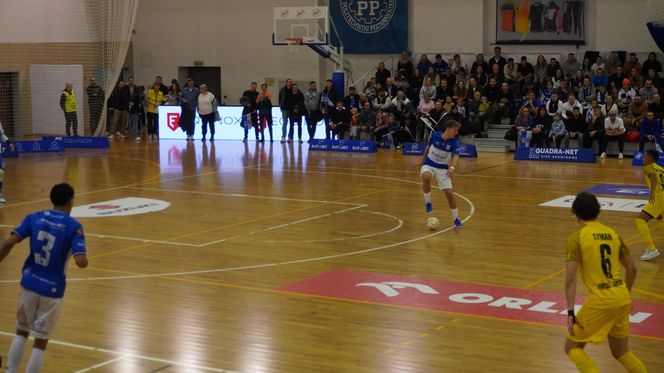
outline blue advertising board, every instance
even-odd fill
[[[423,155],[427,145],[427,143],[421,142],[420,143],[414,142],[407,142],[402,145],[402,155]],[[478,156],[476,146],[472,144],[460,144],[459,149],[459,156],[463,158],[477,158]]]
[[[519,148],[515,150],[514,160],[521,160],[543,161],[564,162],[593,163],[596,163],[596,157],[594,151],[591,149],[572,149],[550,148]]]
[[[630,196],[641,197],[647,196],[650,194],[649,190],[646,186],[628,185],[600,184],[594,186],[586,191],[593,194],[612,195]]]
[[[309,150],[316,151],[332,151],[347,152],[370,153],[376,152],[376,145],[374,141],[348,140],[336,140],[314,139],[310,142]]]
[[[632,161],[632,165],[635,166],[643,166],[643,159],[644,153],[639,151],[635,151],[633,155]],[[664,167],[664,156],[663,156],[658,159],[657,164]]]
[[[26,153],[49,152],[59,152],[64,151],[64,146],[62,140],[54,138],[50,140],[19,141],[13,142],[16,148],[16,153]]]
[[[69,137],[53,137],[47,136],[42,138],[45,141],[61,140],[65,149],[70,148],[94,148],[98,149],[109,148],[109,143],[108,138],[104,137],[87,137],[83,136]]]

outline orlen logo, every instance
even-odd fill
[[[167,126],[173,131],[177,130],[179,127],[179,122],[180,114],[178,113],[167,113],[167,119],[166,117],[167,122]]]

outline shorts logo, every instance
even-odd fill
[[[176,113],[167,113],[167,126],[173,131],[177,130],[179,127],[179,122],[180,114]]]
[[[340,5],[342,15],[349,26],[356,31],[362,33],[369,34],[378,32],[384,28],[391,22],[396,10],[397,0],[341,0]]]

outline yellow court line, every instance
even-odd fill
[[[371,192],[355,195],[331,202],[326,202],[296,209],[284,211],[270,215],[266,215],[230,224],[215,227],[200,231],[185,234],[165,239],[164,241],[171,241],[197,235],[203,234],[235,227],[252,223],[259,221],[290,214],[303,211],[320,208],[323,205],[328,205],[334,203],[342,202],[357,198],[380,193],[387,191],[389,189],[380,189]],[[156,245],[156,243],[144,243],[131,246],[121,249],[101,254],[95,255],[88,257],[91,259],[104,257],[121,253],[140,248]]]
[[[418,311],[430,312],[440,314],[448,314],[480,319],[502,321],[520,324],[554,327],[554,328],[565,329],[566,325],[555,325],[532,321],[499,318],[494,316],[478,315],[452,311],[438,310],[410,306],[389,304],[327,296],[301,293],[282,290],[226,283],[214,280],[193,279],[178,277],[159,276],[154,278],[160,278],[175,281],[217,286],[227,288],[261,292],[270,294],[329,300],[358,304],[377,306]],[[664,341],[664,338],[647,336],[630,335],[634,337],[659,341]],[[111,272],[115,270],[97,268],[98,270]]]
[[[566,268],[562,268],[562,269],[556,271],[540,278],[524,286],[523,289],[528,289],[538,285],[545,281],[557,276],[562,273],[565,272]]]

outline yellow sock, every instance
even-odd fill
[[[636,226],[642,238],[645,243],[648,250],[655,250],[656,248],[653,241],[648,224],[645,220],[638,218],[635,221]]]
[[[570,360],[574,363],[578,370],[582,373],[599,373],[597,366],[587,353],[581,348],[572,348],[567,354]]]
[[[647,369],[643,364],[632,352],[628,352],[617,360],[626,368],[629,373],[647,373]]]

